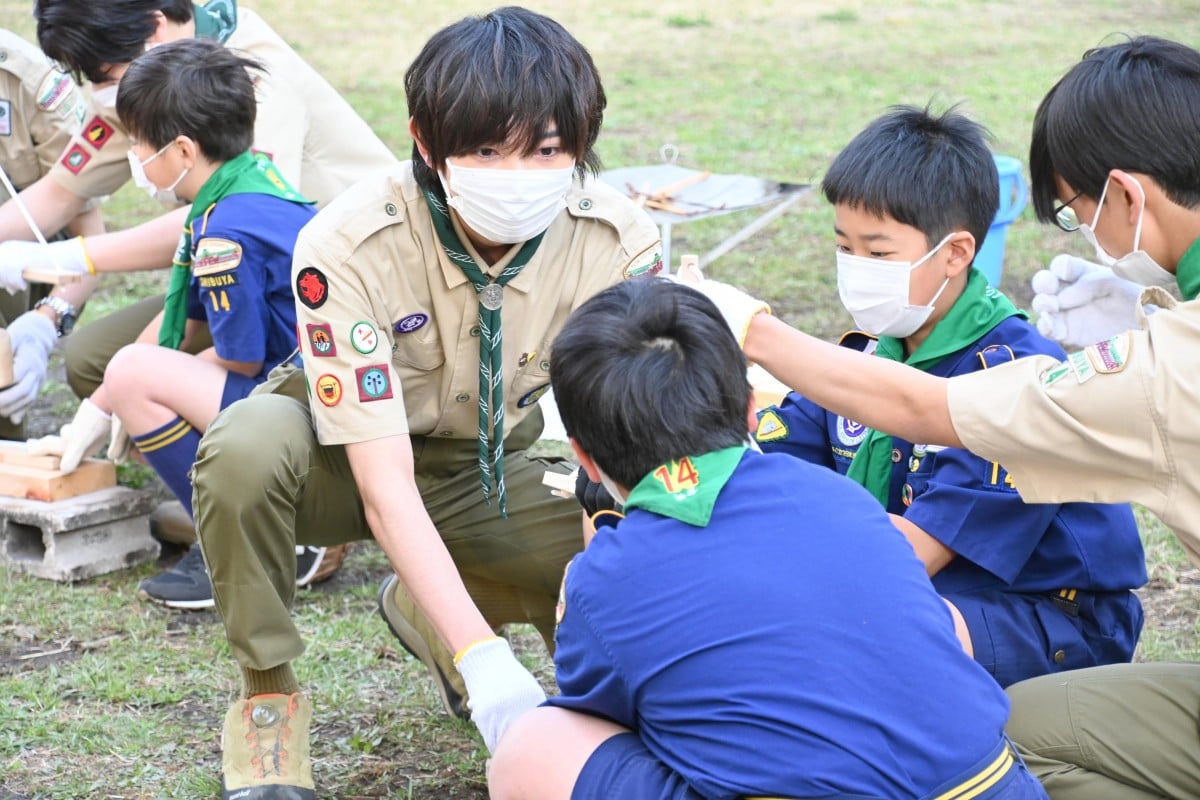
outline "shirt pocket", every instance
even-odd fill
[[[439,369],[445,364],[446,356],[437,328],[429,319],[419,327],[405,332],[401,328],[410,317],[393,324],[392,330],[393,342],[393,359],[396,366],[403,367],[422,372],[429,372]]]

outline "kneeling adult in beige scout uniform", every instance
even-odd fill
[[[553,497],[540,481],[551,463],[525,454],[542,430],[537,401],[549,388],[550,344],[570,312],[597,291],[625,277],[658,270],[662,256],[657,229],[642,209],[590,176],[605,99],[595,68],[585,49],[554,21],[522,9],[508,8],[451,25],[431,38],[405,76],[415,154],[410,165],[354,186],[301,231],[293,268],[304,371],[282,369],[255,394],[223,411],[201,442],[194,475],[198,528],[228,640],[242,672],[244,695],[226,717],[225,785],[260,786],[264,780],[239,773],[257,757],[241,728],[253,709],[273,708],[270,738],[260,728],[255,741],[307,742],[309,706],[290,668],[305,647],[290,615],[292,546],[377,538],[403,583],[392,575],[381,588],[381,611],[404,645],[430,667],[451,713],[465,714],[468,690],[470,715],[490,749],[513,718],[545,697],[493,628],[508,622],[530,622],[552,643],[556,599],[566,561],[583,546],[577,501]],[[307,751],[300,749],[272,785],[311,788]]]

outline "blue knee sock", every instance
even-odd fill
[[[195,460],[202,434],[179,416],[165,425],[144,435],[130,439],[183,505],[189,516],[192,516],[192,485],[189,473]]]

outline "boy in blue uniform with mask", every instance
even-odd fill
[[[274,366],[287,360],[296,350],[296,317],[291,285],[292,254],[299,231],[315,214],[311,204],[289,186],[270,159],[249,152],[257,110],[251,72],[261,65],[205,39],[184,39],[154,48],[131,64],[121,81],[116,110],[131,138],[129,160],[135,181],[169,200],[177,196],[193,203],[176,257],[160,329],[147,329],[137,342],[119,350],[107,367],[103,384],[81,407],[61,436],[35,446],[61,450],[64,470],[71,470],[112,432],[111,456],[117,457],[125,432],[191,515],[192,491],[190,472],[203,433],[218,411],[248,395]],[[176,568],[143,582],[140,593],[175,608],[206,608],[214,605],[210,588],[196,592],[197,575],[207,584],[199,548],[193,548]],[[206,328],[214,345],[195,356],[179,348]]]
[[[566,570],[559,607],[555,661],[560,695],[515,722],[495,753],[489,778],[491,798],[514,798],[827,798],[1043,798],[1041,787],[1011,755],[1002,734],[1007,714],[1002,691],[961,649],[949,623],[949,615],[904,540],[860,487],[828,470],[782,455],[756,453],[746,436],[754,421],[753,401],[740,349],[711,302],[683,285],[651,277],[613,286],[582,305],[553,343],[551,379],[564,425],[584,469],[624,501],[625,515],[597,514],[598,533]]]
[[[1133,591],[1147,580],[1136,524],[1127,505],[1023,503],[1003,467],[960,448],[944,448],[887,436],[826,410],[795,392],[782,403],[763,412],[755,435],[764,451],[788,453],[846,474],[865,486],[885,508],[925,565],[936,590],[949,602],[963,646],[1004,686],[1029,677],[1069,669],[1131,660],[1144,615]],[[835,206],[839,295],[860,329],[844,336],[841,343],[945,377],[989,368],[1021,357],[1042,354],[1064,359],[1063,351],[1027,323],[1024,315],[970,266],[998,206],[997,176],[983,128],[952,111],[938,118],[916,108],[899,107],[869,125],[836,158],[823,182],[824,195]]]

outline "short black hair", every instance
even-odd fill
[[[585,302],[569,318],[551,347],[551,384],[565,430],[608,476],[630,489],[659,465],[686,456],[701,455],[749,441],[747,411],[751,392],[744,355],[715,305],[696,290],[663,277],[639,277],[610,286]]]
[[[156,27],[154,12],[160,11],[172,22],[183,23],[193,19],[192,0],[36,0],[34,8],[39,44],[44,53],[81,82],[86,79],[98,84],[111,80],[106,71],[111,66],[130,63],[144,51],[147,40],[154,34]]]
[[[1052,223],[1059,200],[1054,179],[1057,175],[1077,192],[1098,200],[1112,168],[1150,175],[1173,203],[1192,209],[1200,202],[1200,52],[1183,44],[1154,36],[1139,36],[1113,45],[1091,49],[1046,93],[1035,114],[1030,150],[1031,196],[1038,220]]]
[[[560,136],[564,149],[575,157],[580,173],[599,170],[599,159],[593,148],[601,126],[606,98],[598,72],[588,51],[555,20],[519,7],[503,7],[485,15],[468,17],[437,32],[425,45],[404,76],[409,113],[432,160],[431,168],[425,165],[414,143],[413,156],[414,171],[418,184],[440,196],[444,193],[435,172],[443,169],[446,158],[462,155],[483,146],[500,144],[512,135],[524,142],[527,154],[532,153],[552,126]]]
[[[256,97],[250,70],[263,71],[262,65],[214,42],[201,39],[180,39],[155,47],[131,63],[120,82],[116,108],[120,120],[131,138],[142,141],[157,150],[182,135],[192,138],[209,161],[224,162],[246,152],[253,143],[256,114]]]
[[[991,136],[984,126],[967,118],[953,107],[937,117],[929,109],[899,104],[866,126],[835,158],[821,184],[824,195],[832,205],[845,205],[880,216],[887,216],[923,232],[930,246],[954,231],[964,229],[973,235],[977,254],[999,209],[999,178],[993,155],[988,146]]]

